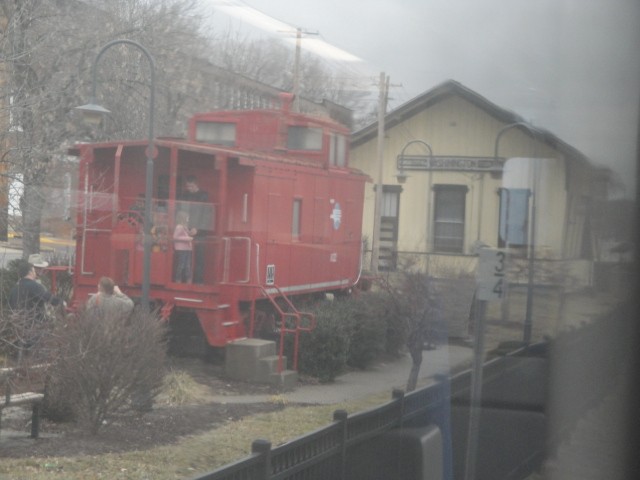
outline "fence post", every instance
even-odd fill
[[[261,456],[263,464],[263,474],[260,478],[255,480],[269,480],[271,477],[271,443],[267,440],[261,439],[257,439],[252,442],[251,450],[253,454],[258,454]]]
[[[435,421],[441,430],[443,449],[443,472],[445,480],[453,480],[453,451],[451,427],[451,387],[450,376],[446,374],[436,374],[434,377],[441,391],[440,397],[442,400],[442,404],[439,409],[440,415],[435,415],[441,417]]]
[[[392,399],[397,402],[399,402],[399,408],[397,424],[401,433],[404,426],[405,402],[405,392],[401,389],[394,388],[392,391]],[[395,459],[394,457],[395,468],[391,467],[395,473],[394,478],[401,478],[402,464],[402,456],[403,448],[402,441],[395,442]]]
[[[341,423],[341,453],[340,476],[340,480],[346,480],[346,471],[347,449],[347,422],[348,414],[346,410],[335,410],[333,416],[333,421]]]
[[[400,403],[399,414],[398,425],[401,430],[403,428],[405,408],[404,398],[406,393],[401,389],[394,388],[392,391],[392,399],[397,401]]]
[[[31,438],[39,438],[40,423],[41,407],[41,402],[33,402],[32,409],[32,417],[31,434]]]

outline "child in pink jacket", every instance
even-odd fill
[[[178,211],[176,218],[176,225],[174,231],[173,238],[175,257],[174,282],[189,283],[191,282],[192,245],[193,237],[189,234],[188,221],[188,213],[185,211]]]

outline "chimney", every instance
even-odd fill
[[[281,102],[281,108],[283,112],[287,114],[291,112],[291,106],[293,102],[294,96],[294,94],[287,92],[283,92],[279,94],[279,95]]]

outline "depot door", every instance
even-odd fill
[[[379,252],[378,267],[380,271],[392,271],[396,269],[397,261],[397,249],[399,217],[399,203],[401,190],[399,186],[384,185],[383,188],[379,243]]]

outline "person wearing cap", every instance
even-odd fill
[[[35,323],[42,324],[46,321],[46,312],[45,307],[48,303],[53,306],[63,305],[64,303],[62,299],[52,294],[37,280],[39,271],[43,268],[47,268],[48,264],[39,254],[34,254],[29,257],[29,261],[22,260],[18,267],[19,280],[12,288],[9,295],[9,305],[14,312],[19,312],[32,318]],[[33,337],[27,343],[27,347],[36,342]],[[36,339],[38,335],[36,331]]]
[[[43,258],[41,254],[37,253],[38,254],[31,254],[28,259],[28,263],[32,265],[35,269],[36,277],[36,281],[40,283],[40,277],[44,269],[49,266],[49,263]]]

